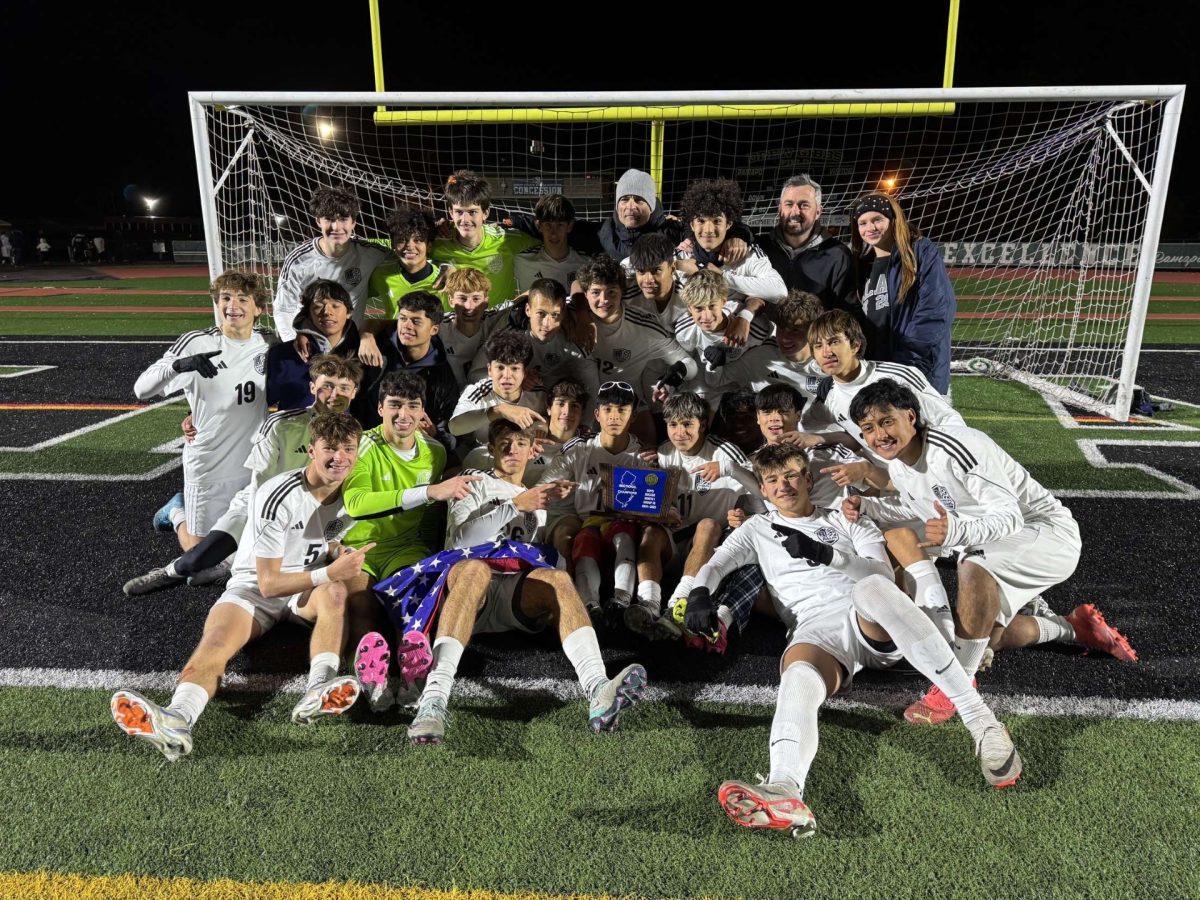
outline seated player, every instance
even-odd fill
[[[377,399],[383,380],[390,374],[410,373],[419,377],[425,384],[422,427],[425,434],[438,440],[449,450],[456,446],[448,426],[450,416],[458,399],[459,390],[453,369],[439,337],[443,314],[441,301],[433,293],[414,291],[399,297],[394,334],[378,345],[383,362],[381,367],[366,369],[362,389],[351,411],[368,429],[380,424]]]
[[[252,436],[266,416],[264,361],[273,339],[269,332],[257,330],[254,323],[266,308],[268,292],[260,276],[229,269],[212,282],[211,291],[220,325],[183,334],[160,359],[138,377],[133,390],[139,400],[182,391],[190,407],[197,438],[183,446],[184,492],[175,496],[155,517],[155,528],[174,531],[184,552],[201,541],[250,477],[243,463]]]
[[[881,534],[869,521],[849,522],[840,511],[815,508],[807,492],[811,479],[802,449],[779,443],[760,450],[754,461],[755,473],[772,512],[754,516],[730,535],[697,575],[684,612],[688,629],[701,634],[714,629],[713,593],[722,578],[740,566],[755,564],[761,569],[776,613],[788,628],[788,643],[780,663],[780,688],[770,736],[770,774],[760,785],[728,780],[719,787],[718,801],[732,820],[745,827],[789,830],[799,838],[815,832],[816,819],[803,800],[804,785],[818,746],[818,708],[864,668],[887,668],[904,658],[955,698],[964,725],[971,733],[984,778],[997,789],[1016,783],[1023,766],[1005,727],[996,720],[932,623],[890,581],[891,571]]]
[[[718,272],[704,268],[689,279],[681,291],[688,315],[677,320],[674,326],[675,340],[680,346],[694,355],[703,370],[691,388],[702,397],[719,397],[727,388],[728,383],[721,370],[726,364],[735,361],[748,349],[760,345],[771,336],[772,327],[769,321],[755,322],[739,345],[732,344],[727,336],[730,315],[736,304],[729,302],[729,290],[725,280]]]
[[[255,495],[254,511],[238,553],[228,587],[209,612],[201,640],[183,670],[171,701],[163,708],[133,690],[117,690],[110,703],[113,719],[126,734],[148,741],[172,763],[193,750],[192,731],[233,656],[280,621],[296,621],[312,626],[307,689],[292,711],[292,721],[301,725],[321,716],[342,713],[354,703],[360,690],[354,677],[337,677],[344,642],[348,592],[366,585],[361,565],[372,544],[354,550],[337,542],[351,524],[343,505],[342,486],[356,459],[361,429],[357,422],[344,414],[325,414],[312,421],[308,466],[270,478]]]
[[[449,696],[463,651],[474,634],[514,631],[533,633],[555,624],[564,650],[589,701],[589,725],[596,733],[616,729],[620,712],[640,699],[647,681],[644,667],[632,663],[610,680],[607,675],[594,629],[567,572],[539,565],[520,571],[496,571],[482,560],[472,559],[454,563],[447,580],[447,594],[441,606],[433,648],[433,665],[407,736],[416,744],[435,744],[443,741]],[[489,425],[489,444],[497,467],[471,486],[468,494],[451,505],[446,547],[463,549],[500,539],[537,545],[545,541],[546,507],[557,497],[567,496],[574,486],[568,481],[550,481],[533,488],[524,488],[522,471],[534,453],[532,441],[513,423],[499,418]]]
[[[762,249],[752,244],[746,257],[735,264],[726,262],[721,256],[721,248],[730,230],[741,223],[742,195],[739,186],[729,179],[701,179],[690,183],[681,200],[681,216],[690,226],[690,248],[677,254],[676,273],[686,281],[704,267],[719,272],[728,283],[731,295],[741,303],[732,312],[727,335],[731,346],[742,346],[749,334],[749,327],[754,317],[768,304],[775,304],[787,295],[787,286]]]
[[[369,280],[369,297],[383,305],[383,317],[366,319],[362,327],[361,358],[366,365],[381,366],[376,336],[388,332],[397,315],[399,298],[409,293],[421,291],[440,295],[444,289],[449,266],[435,266],[429,261],[428,254],[436,238],[436,228],[432,215],[425,210],[401,203],[389,213],[387,224],[395,260],[381,263],[376,267]]]
[[[550,541],[563,559],[571,559],[577,589],[592,617],[597,620],[603,612],[621,620],[635,590],[636,528],[631,521],[616,519],[604,503],[600,464],[644,469],[643,447],[630,430],[638,400],[632,386],[624,382],[607,382],[599,388],[595,415],[600,429],[593,438],[578,437],[564,445],[561,454],[544,470],[543,481],[570,481],[576,483],[571,512],[552,517],[548,524]],[[608,604],[600,603],[601,563],[606,544],[611,547],[613,558],[614,595]]]
[[[440,337],[453,367],[460,394],[466,385],[480,379],[483,375],[475,376],[475,365],[479,359],[484,343],[495,331],[504,327],[506,319],[503,310],[488,308],[491,280],[482,272],[469,266],[452,270],[447,279],[446,291],[452,311],[443,321]]]
[[[537,422],[544,426],[544,396],[524,389],[527,368],[533,357],[532,341],[527,333],[504,329],[491,336],[484,347],[487,363],[487,377],[467,387],[459,399],[450,420],[450,429],[463,447],[486,443],[489,423],[498,418],[506,418],[525,430]]]
[[[687,598],[695,575],[710,558],[723,536],[728,511],[740,505],[752,514],[763,509],[746,455],[735,444],[707,432],[712,411],[704,399],[688,391],[669,397],[662,408],[669,440],[658,447],[658,467],[682,469],[676,502],[680,517],[679,526],[672,531],[668,552],[657,558],[639,553],[638,600],[654,589],[642,587],[662,580],[662,567],[653,565],[658,559],[685,556],[681,577],[672,597]],[[744,631],[762,585],[761,577],[750,578],[748,590],[739,589],[743,582],[735,571],[717,593],[719,629],[716,652],[723,652],[729,631]],[[657,632],[650,636],[679,637],[680,631],[673,617],[669,616],[656,623]]]
[[[574,282],[577,270],[590,258],[574,250],[568,241],[575,222],[575,210],[571,201],[561,194],[547,194],[538,199],[534,213],[534,223],[543,240],[541,244],[522,251],[514,258],[514,273],[518,292],[523,293],[530,291],[535,281],[542,279],[551,279],[561,284],[565,292]]]
[[[774,310],[775,328],[774,338],[748,350],[738,358],[726,364],[721,373],[727,385],[746,387],[759,391],[771,384],[782,383],[792,385],[808,402],[814,398],[824,373],[813,359],[807,337],[809,325],[822,313],[821,301],[816,295],[793,290]]]
[[[311,444],[310,427],[315,417],[325,413],[344,413],[355,395],[363,373],[358,361],[331,355],[314,357],[309,367],[310,391],[315,399],[312,406],[303,410],[286,410],[269,415],[255,435],[245,465],[250,472],[250,481],[235,496],[227,510],[198,544],[163,567],[158,567],[127,582],[122,589],[127,596],[136,596],[180,585],[185,579],[191,587],[225,582],[230,574],[229,558],[235,553],[253,503],[253,492],[267,480],[294,467]]]
[[[454,231],[453,238],[436,240],[431,257],[437,263],[448,263],[458,268],[469,267],[490,273],[491,288],[488,305],[495,307],[517,295],[513,258],[522,251],[536,244],[535,238],[486,222],[491,205],[492,189],[487,179],[469,170],[459,169],[447,179],[444,194]]]
[[[949,615],[936,597],[935,572],[928,556],[950,547],[958,551],[958,584],[953,631],[954,655],[969,676],[975,676],[996,624],[1007,628],[1002,646],[1025,646],[1050,640],[1073,640],[1126,661],[1136,662],[1136,654],[1122,635],[1108,624],[1093,604],[1078,605],[1068,616],[1018,616],[1018,612],[1040,593],[1068,579],[1078,564],[1081,548],[1079,529],[1070,511],[985,433],[962,425],[929,426],[923,420],[921,402],[913,391],[896,381],[884,378],[860,389],[850,406],[850,415],[875,453],[887,461],[888,473],[899,496],[847,497],[841,508],[849,520],[867,517],[888,532],[888,549],[919,585],[928,584],[933,594],[929,605],[919,590],[917,599],[936,618]],[[954,703],[935,682],[926,695],[905,711],[907,721],[934,724],[954,715]],[[912,520],[925,521],[924,534],[919,536],[906,524]]]
[[[350,293],[354,324],[362,331],[369,297],[369,280],[376,267],[387,259],[388,251],[383,247],[355,237],[356,220],[360,210],[359,200],[348,186],[319,187],[311,197],[310,208],[320,234],[294,248],[285,259],[280,269],[273,305],[276,329],[281,341],[293,341],[296,337],[293,322],[300,307],[303,290],[312,280],[327,279],[338,282]],[[307,337],[302,337],[297,347],[304,361],[315,351],[307,347]]]
[[[359,351],[359,332],[351,318],[352,313],[350,295],[339,283],[325,279],[317,279],[306,286],[302,293],[300,311],[292,322],[297,338],[289,342],[277,344],[269,349],[266,358],[266,381],[267,407],[279,410],[305,409],[313,404],[313,396],[309,391],[309,361],[314,355],[331,353],[344,358],[357,358]],[[308,337],[308,351],[302,356],[295,343],[302,336]]]
[[[538,429],[533,436],[535,448],[538,452],[525,468],[526,486],[531,487],[540,481],[547,467],[557,459],[566,444],[582,434],[584,438],[591,437],[591,431],[580,431],[585,409],[591,407],[591,398],[580,381],[572,378],[565,378],[553,384],[548,393],[549,401],[545,433]],[[469,452],[463,459],[463,470],[491,471],[495,465],[489,446],[480,446]]]

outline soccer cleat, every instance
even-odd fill
[[[154,530],[161,532],[173,532],[175,529],[171,522],[170,515],[173,510],[184,506],[184,500],[182,492],[175,495],[155,513],[152,522]]]
[[[678,640],[683,636],[683,631],[675,622],[670,613],[666,613],[655,620],[653,624],[653,631],[650,637],[653,640],[671,641]]]
[[[798,790],[788,784],[763,782],[755,786],[737,781],[726,781],[719,788],[718,801],[726,813],[734,822],[745,827],[789,831],[794,838],[808,838],[816,832],[815,816],[803,801]]]
[[[350,708],[358,698],[360,690],[357,680],[349,675],[330,679],[307,690],[293,709],[291,717],[293,724],[308,724],[318,717],[329,715],[340,715]]]
[[[1094,604],[1084,604],[1076,607],[1065,618],[1074,630],[1076,640],[1085,647],[1107,653],[1124,662],[1135,663],[1139,660],[1137,654],[1128,641],[1119,631],[1108,624],[1103,616]]]
[[[117,691],[111,698],[110,707],[114,721],[126,734],[142,739],[154,746],[170,762],[174,762],[191,752],[193,744],[191,727],[183,717],[171,710],[162,708],[134,690]]]
[[[388,682],[388,669],[391,656],[389,647],[383,636],[377,632],[370,632],[362,638],[357,647],[354,659],[354,672],[373,712],[384,712],[395,703],[395,694]]]
[[[1053,611],[1049,606],[1045,599],[1039,594],[1023,606],[1019,612],[1019,614],[1037,617],[1045,617],[1054,615]]]
[[[656,624],[660,616],[660,611],[657,604],[638,600],[625,608],[623,614],[623,621],[626,629],[650,639],[654,639],[657,634]]]
[[[988,647],[984,651],[979,664],[977,672],[983,672],[989,670],[995,660],[995,654],[992,648]]]
[[[445,725],[448,715],[445,701],[439,696],[420,703],[415,717],[407,730],[407,735],[413,744],[440,744],[444,741]]]
[[[204,569],[187,578],[187,584],[192,587],[215,586],[223,586],[229,581],[231,574],[231,564],[226,561],[222,561],[214,566]]]
[[[911,724],[935,725],[945,723],[956,715],[956,708],[946,695],[935,685],[931,685],[924,695],[904,710],[904,719]],[[972,678],[972,687],[976,686],[976,681]]]
[[[1016,784],[1022,773],[1022,761],[1005,726],[997,722],[986,727],[976,742],[975,752],[980,762],[981,770],[986,780],[996,789],[1003,789]]]
[[[617,727],[621,710],[638,702],[643,696],[647,682],[647,673],[641,664],[631,664],[606,683],[591,700],[589,714],[589,724],[593,731],[598,733],[612,731]]]
[[[124,584],[123,593],[127,596],[139,596],[174,587],[183,584],[186,579],[182,576],[169,574],[165,567],[153,568],[145,574],[131,579]]]
[[[397,652],[397,660],[401,674],[406,683],[411,684],[427,676],[433,664],[433,658],[427,635],[420,631],[411,631],[402,634]]]
[[[707,635],[695,634],[684,629],[684,644],[690,649],[723,655],[726,651],[728,646],[728,629],[724,621],[718,621],[718,630],[715,637]]]

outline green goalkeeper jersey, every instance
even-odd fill
[[[539,240],[523,233],[507,230],[496,224],[486,223],[483,230],[483,239],[475,249],[469,250],[453,239],[437,239],[430,257],[437,263],[448,263],[458,267],[469,267],[482,271],[490,279],[489,307],[494,307],[514,297],[517,292],[514,264],[515,257],[524,250],[539,244]]]
[[[345,543],[358,548],[373,541],[378,545],[367,554],[364,568],[377,579],[386,577],[402,567],[423,559],[442,546],[442,536],[436,533],[441,519],[441,510],[435,505],[429,504],[406,510],[401,506],[405,490],[433,484],[440,480],[446,463],[446,452],[443,446],[420,432],[416,433],[416,455],[411,459],[403,459],[387,441],[381,425],[364,432],[357,462],[341,488],[346,511],[358,522],[343,539]]]
[[[398,262],[389,262],[377,266],[371,276],[369,284],[369,296],[384,307],[384,318],[391,320],[396,318],[399,300],[407,294],[419,291],[426,291],[434,294],[440,298],[446,311],[451,309],[442,291],[436,290],[434,286],[442,275],[442,267],[432,264],[427,264],[425,273],[418,273],[417,278],[411,278]]]

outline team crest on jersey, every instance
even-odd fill
[[[818,539],[828,544],[835,544],[838,539],[838,532],[830,527],[824,526],[819,528],[816,535]]]
[[[265,374],[265,360],[266,354],[264,353],[255,355],[253,362],[254,368],[257,374],[261,375]]]
[[[546,366],[553,367],[559,364],[562,360],[562,356],[556,352],[550,352],[545,355],[544,362]]]
[[[821,380],[819,376],[809,376],[805,377],[805,385],[804,389],[807,393],[815,395],[817,393]]]
[[[362,270],[358,267],[351,267],[344,274],[345,280],[350,287],[356,287],[362,280]]]
[[[504,263],[503,257],[497,254],[487,261],[487,267],[490,272],[497,273],[502,271]]]
[[[694,488],[695,492],[702,494],[709,492],[712,488],[712,484],[700,476],[698,474],[695,479]]]
[[[948,512],[953,513],[956,511],[956,502],[947,489],[941,485],[934,485],[932,491],[937,499]]]
[[[333,541],[343,531],[347,523],[340,516],[328,523],[324,531],[324,539],[327,541]]]
[[[614,360],[618,362],[627,362],[631,357],[631,351],[626,348],[618,348],[613,351]]]

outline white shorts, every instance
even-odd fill
[[[843,689],[849,686],[855,674],[863,668],[882,669],[890,668],[902,660],[902,654],[898,650],[884,651],[872,646],[861,632],[853,607],[835,608],[828,613],[810,618],[793,629],[784,652],[798,644],[814,645],[827,652],[836,659],[846,672]],[[780,662],[780,675],[783,671],[783,656]]]
[[[211,530],[221,531],[232,536],[240,542],[249,514],[249,507],[251,495],[251,488],[248,483],[236,493],[228,508],[213,525]]]
[[[960,565],[968,562],[986,569],[998,585],[1001,602],[997,622],[1006,626],[1026,603],[1048,589],[1067,580],[1074,572],[1080,559],[1081,541],[1078,526],[1073,517],[1068,514],[1059,516],[1048,522],[1028,523],[1017,533],[997,542],[967,547],[960,552]]]
[[[246,475],[237,479],[225,481],[207,481],[195,482],[185,481],[184,494],[186,521],[189,533],[196,537],[203,537],[214,528],[219,519],[228,511],[237,493],[248,484],[250,474],[247,469]]]
[[[311,589],[300,593],[286,596],[267,598],[262,595],[255,582],[244,581],[240,582],[231,581],[214,605],[231,604],[236,606],[251,615],[264,633],[281,621],[292,621],[311,627],[312,623],[300,617],[296,611],[311,593]]]
[[[545,628],[545,621],[531,618],[520,611],[520,593],[529,572],[503,573],[493,573],[488,586],[483,605],[476,617],[473,634],[483,634],[517,631],[536,634]]]

